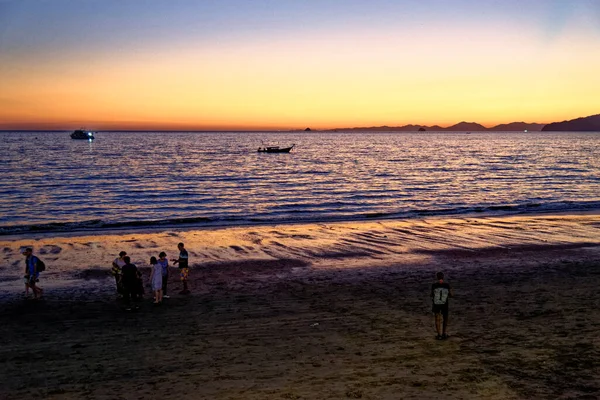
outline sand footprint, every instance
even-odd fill
[[[62,250],[63,249],[59,246],[53,245],[45,245],[39,250],[39,254],[59,254]]]
[[[247,251],[241,247],[240,246],[232,245],[231,244],[230,248],[239,253],[246,254],[247,254]]]

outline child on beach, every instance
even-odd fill
[[[178,259],[173,259],[173,264],[178,264],[180,272],[180,278],[183,284],[183,289],[179,294],[189,294],[190,292],[188,289],[187,282],[189,274],[188,259],[189,258],[187,250],[184,247],[184,243],[179,243],[178,246],[179,251],[180,251]]]
[[[162,292],[163,278],[162,267],[158,263],[156,257],[152,256],[150,259],[150,263],[152,267],[151,269],[150,278],[152,289],[154,292],[154,304],[160,304],[162,301]]]
[[[139,300],[143,299],[143,295],[145,294],[142,272],[138,269],[136,273],[137,277],[137,285],[135,293],[135,298]]]
[[[433,304],[432,307],[432,311],[435,317],[435,322],[437,334],[436,339],[439,340],[443,340],[448,339],[447,330],[449,307],[449,298],[453,296],[452,290],[450,286],[447,282],[444,282],[444,275],[441,271],[436,274],[437,281],[431,286],[431,296]]]
[[[159,264],[162,270],[162,297],[167,299],[171,297],[167,295],[168,275],[168,261],[166,258],[167,256],[165,252],[161,252],[160,254],[159,252],[158,266]]]

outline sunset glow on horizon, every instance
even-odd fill
[[[600,113],[600,3],[590,0],[568,1],[486,1],[479,3],[467,1],[261,1],[182,1],[58,1],[47,2],[25,1],[0,1],[0,129],[72,129],[83,125],[91,129],[224,130],[328,129],[345,127],[418,124],[447,126],[466,120],[489,126],[516,121],[547,123]]]

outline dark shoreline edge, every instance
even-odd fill
[[[133,233],[137,232],[154,233],[174,230],[182,232],[200,230],[211,230],[274,226],[293,226],[313,224],[366,223],[393,221],[404,221],[428,219],[475,219],[521,217],[538,217],[580,215],[600,215],[600,209],[592,209],[564,210],[537,210],[533,212],[522,211],[506,212],[479,212],[475,211],[468,213],[429,214],[403,216],[393,215],[387,216],[380,214],[375,216],[359,218],[353,217],[349,218],[309,219],[304,220],[238,221],[231,223],[220,221],[215,221],[202,224],[196,223],[171,223],[163,221],[145,221],[139,224],[120,223],[109,226],[104,226],[64,230],[3,232],[0,226],[0,240],[13,240],[25,237],[36,239],[59,237],[70,237],[104,235]]]
[[[546,203],[498,204],[476,206],[463,206],[452,208],[441,208],[421,209],[393,212],[382,212],[372,211],[358,212],[346,215],[342,213],[302,218],[292,218],[285,214],[281,216],[229,216],[213,218],[200,216],[192,217],[171,218],[156,220],[104,221],[100,219],[93,219],[85,221],[79,221],[36,223],[26,225],[0,226],[0,237],[20,235],[47,234],[77,232],[152,229],[200,228],[250,226],[307,224],[343,222],[361,222],[377,220],[406,220],[430,217],[463,217],[467,218],[480,217],[500,217],[506,215],[525,215],[563,213],[600,212],[600,201],[591,200],[582,202],[571,202],[567,201]]]

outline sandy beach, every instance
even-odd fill
[[[33,237],[0,237],[3,258],[0,267],[0,337],[0,399],[348,399],[441,399],[597,399],[600,392],[600,214],[444,218],[199,229],[170,229],[123,232],[40,235]],[[184,242],[191,256],[191,296],[180,295],[175,267],[171,269],[171,297],[160,307],[153,306],[149,290],[138,312],[125,312],[116,297],[109,266],[119,251],[126,250],[148,280],[149,257],[163,251],[175,259],[177,242]],[[450,305],[450,340],[436,342],[428,290],[438,269],[444,271],[456,294]],[[46,297],[41,301],[24,300],[22,248],[29,246],[46,262],[47,270],[40,279]]]

